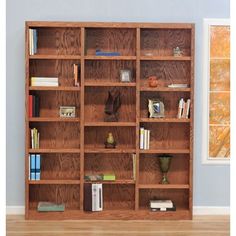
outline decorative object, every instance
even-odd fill
[[[168,177],[167,179],[167,174],[169,170],[171,162],[172,156],[164,154],[165,155],[160,155],[158,156],[159,160],[159,163],[160,169],[162,173],[163,174],[162,179],[160,182],[160,184],[169,184]]]
[[[121,105],[120,92],[118,90],[114,89],[110,90],[112,91],[108,91],[108,96],[107,100],[105,104],[105,108],[104,113],[105,111],[105,116],[104,120],[107,122],[114,122],[118,121],[118,111]]]
[[[114,173],[105,173],[107,174],[103,174],[103,181],[115,181],[116,179],[116,177]]]
[[[164,106],[163,102],[158,99],[148,99],[148,103],[149,117],[152,118],[164,118]]]
[[[75,118],[75,106],[60,106],[60,117],[65,118]]]
[[[157,77],[153,75],[154,76],[150,76],[149,75],[148,80],[149,87],[157,87],[158,85],[158,81]]]
[[[131,82],[132,78],[132,75],[131,70],[127,69],[123,69],[125,70],[120,70],[120,81],[123,82]]]
[[[182,50],[181,51],[179,47],[175,47],[173,50],[173,55],[176,57],[182,56],[183,55],[183,51]]]
[[[39,202],[37,208],[38,211],[41,212],[61,212],[65,211],[65,204],[61,203],[63,204],[59,204],[52,202]]]
[[[113,135],[110,131],[110,133],[108,133],[108,136],[105,143],[103,144],[105,144],[105,148],[115,148],[116,147],[116,143],[114,139]]]
[[[99,181],[103,180],[103,175],[101,174],[96,175],[90,174],[92,175],[85,175],[84,178],[85,181]]]

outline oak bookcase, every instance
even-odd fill
[[[194,54],[194,24],[172,23],[137,23],[63,22],[26,22],[26,133],[25,178],[26,193],[25,198],[25,215],[26,219],[170,219],[192,219],[192,174],[193,152]],[[100,212],[83,212],[83,196],[84,174],[89,173],[100,173],[105,171],[111,171],[116,174],[117,180],[113,182],[104,182],[103,189],[104,210]],[[121,93],[122,105],[120,109],[119,122],[104,122],[104,106],[108,90],[112,87],[117,87]],[[28,181],[28,158],[30,153],[40,153],[42,157],[41,164],[41,181]],[[167,185],[159,184],[161,177],[156,156],[163,153],[174,155],[168,175],[171,184]],[[161,98],[165,105],[165,119],[149,119],[147,109],[147,99],[155,97]],[[175,212],[151,212],[148,206],[149,200],[154,197],[173,200],[177,208]],[[59,77],[60,87],[30,87],[30,76],[42,76]],[[38,201],[52,201],[65,203],[66,208],[64,212],[37,213],[37,205]],[[28,118],[28,100],[30,94],[37,94],[40,98],[40,117]],[[176,119],[179,98],[191,99],[190,119]],[[139,150],[139,133],[140,125],[151,130],[150,150]],[[75,105],[77,112],[77,117],[72,119],[63,119],[59,117],[59,109],[60,105]],[[38,35],[38,52],[34,55],[29,55],[29,28],[37,29]],[[40,149],[30,149],[30,130],[34,126],[40,131]],[[119,69],[130,68],[133,72],[133,83],[119,83]],[[80,63],[81,67],[80,88],[73,86],[73,63]],[[104,144],[108,131],[112,132],[118,144],[116,149],[105,149]],[[162,85],[157,88],[148,88],[146,77],[153,74],[157,75]],[[121,52],[121,56],[95,56],[95,51],[98,44],[101,50]],[[171,89],[166,86],[171,83],[187,83],[190,87],[182,89]],[[178,45],[185,52],[183,57],[173,57],[172,49]],[[132,153],[136,153],[136,180],[132,180]],[[153,56],[144,56],[151,52]]]

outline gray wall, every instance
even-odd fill
[[[194,194],[194,206],[229,206],[230,202],[229,198],[230,180],[229,174],[230,170],[229,166],[203,166],[201,163],[201,120],[202,86],[201,82],[202,72],[202,22],[203,18],[229,18],[229,0],[139,0],[66,0],[7,0],[7,205],[24,205],[24,96],[24,22],[28,20],[69,21],[117,21],[132,22],[136,21],[145,22],[191,22],[196,23],[196,82],[195,87],[196,91],[195,110],[195,129]]]

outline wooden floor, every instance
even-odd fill
[[[193,221],[106,221],[100,221],[96,220],[90,221],[85,220],[77,221],[25,221],[23,216],[7,216],[7,236],[19,235],[20,236],[27,236],[31,235],[34,236],[61,236],[63,235],[70,236],[74,235],[79,236],[83,235],[88,236],[101,235],[108,236],[145,236],[149,235],[162,236],[221,236],[230,235],[230,222],[229,216],[195,216]]]

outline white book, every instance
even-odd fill
[[[150,149],[150,130],[147,130],[147,149]]]
[[[148,133],[146,129],[144,129],[144,148],[145,150],[149,148],[147,148],[147,143]]]
[[[58,87],[58,83],[43,82],[35,82],[31,83],[31,86],[41,86],[44,87],[42,86],[49,87]]]
[[[31,77],[31,81],[38,82],[42,82],[40,81],[45,82],[58,82],[58,77]]]
[[[173,206],[173,202],[170,200],[150,200],[150,208],[172,208]]]
[[[177,118],[181,118],[183,107],[183,105],[184,101],[182,97],[179,102],[178,111]]]
[[[189,86],[186,84],[171,84],[167,86],[170,88],[186,88]]]
[[[144,129],[142,126],[140,129],[140,149],[144,149]]]
[[[32,31],[33,30],[29,29],[29,54],[32,55]]]
[[[189,98],[186,103],[186,117],[184,118],[189,118],[190,107],[190,103],[191,101]]]
[[[102,211],[103,207],[102,192],[102,184],[92,184],[92,211]]]
[[[182,111],[181,118],[185,118],[186,117],[187,109],[187,103],[183,101],[183,107]]]

